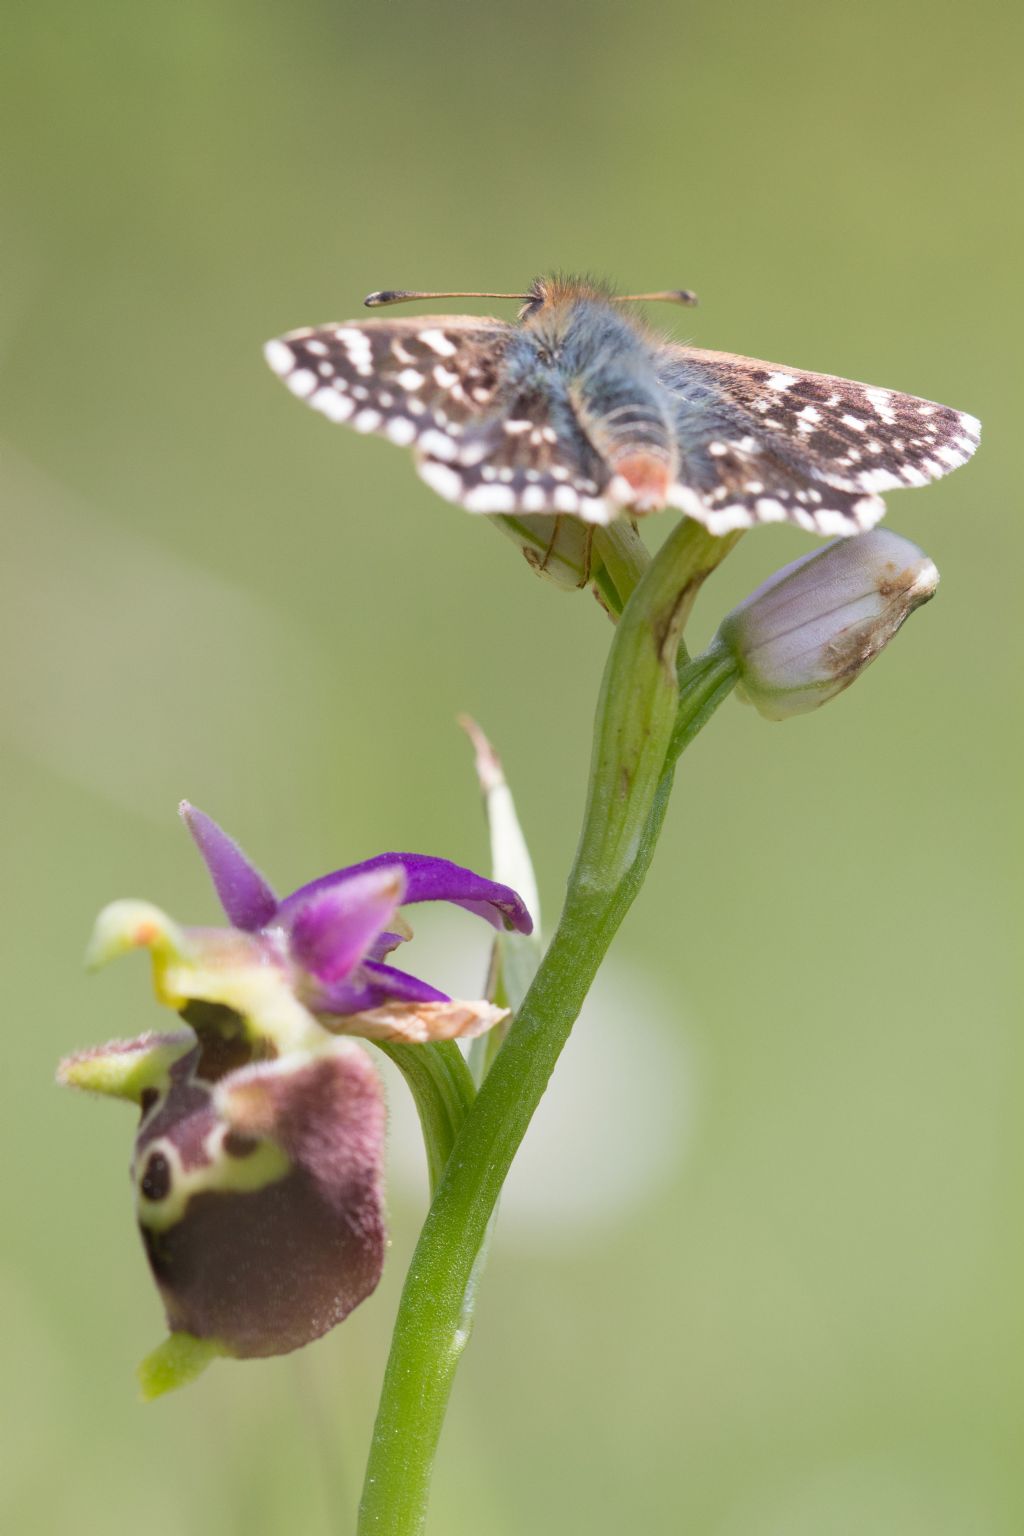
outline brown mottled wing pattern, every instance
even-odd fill
[[[509,401],[507,411],[468,429],[457,441],[454,452],[440,462],[433,453],[418,460],[419,473],[439,494],[475,513],[571,514],[593,523],[610,523],[619,513],[619,507],[606,493],[610,478],[609,469],[587,440],[571,412],[543,392],[531,392]]]
[[[264,355],[291,391],[334,422],[346,422],[362,433],[378,433],[403,446],[418,445],[428,451],[434,431],[449,439],[457,437],[468,423],[482,419],[493,409],[499,386],[501,359],[512,329],[498,320],[450,317],[426,317],[415,323],[386,320],[352,322],[296,330],[267,344]]]
[[[978,445],[981,427],[974,417],[945,406],[894,391],[729,354],[667,344],[659,350],[659,373],[672,398],[681,465],[669,501],[706,524],[715,534],[768,521],[791,521],[822,534],[852,534],[872,526],[884,513],[880,491],[926,484],[968,461]]]
[[[409,321],[350,322],[297,330],[266,344],[266,360],[292,392],[329,419],[413,448],[418,473],[440,495],[477,513],[571,513],[593,522],[611,521],[620,509],[604,495],[610,475],[569,411],[543,386],[528,354],[509,367],[507,352],[527,346],[513,327],[499,321],[446,315]]]

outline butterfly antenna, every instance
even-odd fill
[[[399,290],[382,290],[370,294],[363,300],[365,307],[382,307],[411,301],[466,298],[479,299],[502,299],[524,301],[530,299],[530,295],[518,293],[468,292],[430,292]]]
[[[616,302],[670,302],[692,307],[698,303],[697,294],[690,290],[678,289],[628,295],[615,295]]]

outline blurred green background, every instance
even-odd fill
[[[893,496],[890,524],[923,544],[944,573],[941,594],[854,690],[823,712],[776,727],[730,702],[686,761],[659,857],[515,1172],[436,1473],[432,1530],[454,1536],[640,1531],[726,1536],[1013,1536],[1022,1529],[1019,1058],[1015,1011],[1020,856],[1021,13],[1000,0],[972,4],[458,4],[41,3],[8,6],[1,69],[0,419],[3,816],[6,986],[2,1522],[6,1531],[212,1536],[349,1533],[401,1276],[425,1205],[422,1164],[396,1087],[391,1256],[384,1286],[341,1330],[300,1358],[214,1369],[192,1390],[142,1409],[131,1369],[163,1332],[129,1211],[130,1111],[55,1092],[52,1065],[68,1049],[162,1024],[141,959],[86,980],[79,957],[96,908],[116,895],[147,895],[186,921],[213,921],[215,903],[174,811],[184,794],[224,822],[283,889],[384,847],[411,847],[485,866],[486,840],[458,710],[478,716],[503,752],[553,919],[579,824],[593,702],[611,630],[594,601],[538,582],[510,543],[432,495],[392,446],[335,429],[290,399],[261,363],[260,342],[285,328],[355,315],[366,291],[386,286],[517,287],[553,266],[605,272],[626,286],[692,285],[701,309],[655,317],[699,343],[903,388],[974,411],[987,429],[977,462],[934,488]],[[699,643],[725,608],[812,540],[776,526],[749,535],[701,599],[691,634]],[[484,937],[467,917],[431,913],[418,941],[422,970],[440,983],[476,985]]]

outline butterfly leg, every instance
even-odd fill
[[[542,552],[532,551],[527,552],[528,561],[538,572],[545,573],[554,562],[569,562],[579,573],[575,584],[577,588],[585,588],[591,582],[593,567],[593,547],[595,526],[581,523],[578,519],[564,515],[557,514],[546,520],[550,525],[550,535]],[[538,517],[532,521],[539,523],[542,519]]]
[[[583,550],[583,571],[577,587],[584,588],[591,582],[593,559],[593,549],[595,530],[594,525],[587,525],[585,535]]]
[[[560,528],[563,520],[561,516],[555,516],[552,521],[552,533],[547,545],[538,563],[538,569],[546,572],[558,541]]]

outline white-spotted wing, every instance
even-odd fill
[[[718,533],[772,521],[789,521],[824,535],[852,534],[873,526],[885,511],[879,492],[927,483],[966,463],[979,443],[980,425],[974,417],[946,406],[895,391],[730,354],[666,344],[659,351],[659,372],[672,397],[680,466],[668,500]]]
[[[573,380],[562,357],[522,326],[467,316],[439,316],[410,321],[373,320],[297,330],[266,345],[267,361],[294,393],[328,418],[411,448],[421,477],[444,498],[478,513],[565,513],[603,524],[630,510],[628,492],[595,447],[574,404]],[[966,462],[977,446],[981,427],[972,415],[898,392],[749,358],[654,341],[647,355],[665,393],[665,419],[672,424],[676,463],[666,500],[717,533],[783,520],[828,536],[867,530],[885,513],[879,492],[928,483]],[[587,325],[585,306],[573,324]],[[630,364],[622,358],[627,394]],[[604,370],[617,359],[597,358]]]
[[[515,328],[497,320],[447,316],[405,321],[352,322],[297,330],[266,344],[266,360],[292,392],[329,419],[413,448],[418,473],[442,497],[479,513],[569,513],[598,524],[615,518],[621,509],[604,494],[611,476],[566,405],[526,372],[506,370],[506,352],[518,334]]]

